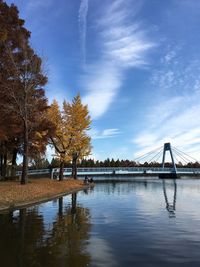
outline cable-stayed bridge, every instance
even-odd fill
[[[170,159],[172,164],[177,164],[180,162],[184,164],[182,165],[186,165],[189,163],[199,162],[198,160],[188,154],[189,153],[184,152],[177,148],[173,146],[172,147],[170,143],[165,143],[164,146],[161,146],[146,153],[134,159],[135,162],[142,163],[140,162],[145,162],[148,164],[152,163],[153,162],[161,162],[162,167],[166,166],[165,165],[165,161],[166,153],[169,152]],[[174,168],[176,168],[175,165]]]
[[[112,176],[121,176],[125,175],[134,176],[158,176],[162,174],[165,175],[172,174],[174,173],[173,168],[169,167],[168,169],[166,166],[164,170],[162,167],[99,167],[97,168],[94,167],[90,168],[77,168],[77,172],[78,176],[83,176],[87,175],[94,176],[101,176],[105,175]],[[38,176],[42,175],[51,176],[52,179],[58,177],[59,173],[59,168],[55,168],[50,171],[49,169],[31,170],[28,171],[28,175],[31,176]],[[177,168],[177,170],[176,174],[179,175],[194,176],[196,175],[200,177],[200,168]],[[64,176],[70,176],[73,169],[69,168],[64,168]],[[17,175],[21,175],[21,171],[17,171]],[[171,177],[165,176],[162,178],[169,178]],[[172,177],[170,178],[174,178],[176,177]]]
[[[142,155],[134,160],[137,166],[135,167],[114,167],[82,168],[78,168],[77,171],[78,176],[86,176],[84,175],[99,176],[105,175],[112,176],[126,175],[139,176],[158,176],[161,178],[177,178],[181,175],[185,175],[190,176],[195,175],[200,176],[200,168],[190,167],[181,167],[180,161],[185,165],[189,163],[197,163],[200,167],[198,160],[177,148],[176,147],[172,147],[170,143],[165,143],[164,146],[155,149],[147,153]],[[59,173],[59,168],[55,168],[51,170],[50,169],[36,170],[29,170],[28,175],[37,175],[46,174],[52,178],[57,178]],[[71,176],[71,168],[64,168],[64,176]],[[166,162],[167,155],[170,161]],[[16,174],[21,175],[21,171]],[[160,165],[156,167],[154,165]]]
[[[193,163],[199,164],[198,160],[186,153],[175,147],[172,147],[170,143],[165,143],[164,146],[160,147],[140,156],[134,160],[138,162],[142,161],[144,162],[148,165],[150,164],[154,164],[158,163],[159,159],[162,158],[161,164],[161,168],[158,170],[160,179],[161,178],[176,178],[181,174],[198,174],[200,169],[196,168],[183,168],[179,167],[179,169],[176,164],[181,165],[182,165],[182,161],[185,166],[190,165]],[[170,158],[170,162],[167,162],[168,165],[170,165],[170,168],[165,168],[166,162],[165,163],[167,151],[168,153],[168,158]],[[148,169],[154,172],[153,168]]]

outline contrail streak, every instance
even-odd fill
[[[80,37],[81,45],[81,49],[83,57],[83,61],[85,65],[86,57],[86,44],[87,26],[87,17],[89,4],[89,0],[81,0],[79,11],[79,18],[78,16],[79,24]]]

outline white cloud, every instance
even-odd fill
[[[87,75],[83,78],[82,82],[84,83],[87,88],[88,94],[84,97],[83,98],[83,102],[84,104],[88,104],[90,112],[92,118],[97,118],[101,116],[109,107],[122,83],[121,76],[122,75],[119,70],[114,67],[113,66],[106,63],[100,63],[95,66],[94,65],[93,70],[88,70],[88,71]]]
[[[95,140],[96,139],[103,139],[112,138],[117,136],[122,133],[121,132],[119,129],[115,128],[107,128],[109,129],[105,129],[101,131],[96,129],[91,129],[89,132],[90,136]]]
[[[146,125],[148,125],[147,130],[142,130],[138,134],[132,141],[138,146],[138,150],[135,154],[135,157],[152,150],[153,148],[161,146],[166,142],[171,142],[173,146],[177,147],[184,151],[196,159],[200,159],[200,128],[199,124],[200,112],[200,105],[199,101],[200,95],[200,63],[196,59],[186,63],[180,60],[177,55],[171,63],[168,59],[162,69],[154,73],[153,82],[158,88],[157,93],[156,102],[152,103],[155,105],[148,108],[148,113],[144,119]],[[173,79],[168,77],[173,75]],[[178,65],[174,62],[179,61]],[[169,73],[174,73],[170,76]]]
[[[154,118],[158,117],[158,121],[155,118],[153,127],[150,126],[149,129],[143,132],[139,133],[138,137],[134,138],[134,142],[139,148],[138,152],[134,155],[136,157],[141,154],[146,153],[150,151],[156,147],[162,146],[166,142],[171,142],[172,145],[179,148],[195,158],[200,159],[200,129],[198,119],[196,119],[200,117],[200,104],[196,103],[192,108],[191,106],[192,98],[188,103],[188,107],[183,111],[181,106],[185,106],[184,100],[176,107],[181,111],[170,115],[167,119],[160,120],[161,113],[153,114]],[[168,109],[166,105],[166,113],[168,113]],[[164,108],[163,110],[164,114],[165,114]]]
[[[168,63],[169,63],[174,59],[176,55],[176,51],[175,50],[172,50],[168,51],[164,57],[165,62]]]
[[[125,74],[125,70],[135,67],[140,68],[147,65],[146,53],[155,45],[153,43],[147,40],[145,32],[142,30],[142,26],[137,21],[133,22],[133,15],[128,7],[127,3],[132,3],[132,0],[128,0],[125,5],[124,1],[119,0],[109,4],[105,3],[105,7],[102,11],[102,15],[97,19],[96,24],[97,38],[99,47],[98,52],[98,56],[96,61],[87,66],[85,75],[81,80],[81,84],[87,92],[83,100],[88,106],[93,119],[100,117],[106,112],[116,96],[122,84]]]
[[[79,28],[80,32],[81,48],[83,56],[83,61],[85,64],[86,56],[86,44],[87,26],[87,17],[89,4],[89,0],[81,0],[79,11]]]
[[[103,135],[106,136],[113,136],[117,134],[119,134],[119,130],[115,128],[113,129],[106,129],[103,131]]]

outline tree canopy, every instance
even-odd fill
[[[61,111],[56,99],[49,107],[47,98],[45,94],[45,86],[49,80],[44,72],[41,59],[30,45],[30,33],[24,26],[24,21],[19,16],[18,8],[12,4],[10,6],[2,0],[0,0],[0,91],[1,89],[0,99],[0,176],[4,178],[14,175],[16,164],[17,154],[23,157],[21,184],[26,184],[28,175],[28,163],[32,161],[36,163],[40,159],[44,159],[46,148],[49,143],[55,147],[56,155],[59,159],[60,163],[60,180],[63,180],[63,167],[65,162],[73,162],[73,168],[72,176],[76,179],[76,169],[77,161],[90,154],[91,149],[90,138],[87,132],[90,127],[91,121],[87,106],[82,105],[80,95],[75,96],[72,103],[63,102],[63,107]]]
[[[30,32],[24,28],[24,21],[19,18],[17,7],[13,5],[9,6],[4,2],[0,0],[0,88],[1,92],[0,99],[0,110],[1,114],[0,123],[1,161],[1,175],[5,177],[8,158],[13,155],[12,163],[16,165],[16,158],[17,152],[23,156],[23,165],[21,183],[25,184],[27,180],[28,162],[28,158],[32,156],[36,153],[40,153],[45,151],[49,133],[53,130],[51,121],[47,120],[46,114],[48,107],[48,103],[45,94],[44,87],[47,82],[47,78],[42,69],[42,60],[34,51],[29,44]]]
[[[73,99],[72,103],[63,102],[63,108],[60,112],[59,106],[56,100],[54,100],[48,112],[49,119],[51,119],[54,124],[56,130],[54,136],[51,137],[52,144],[55,148],[58,157],[60,161],[60,170],[59,179],[62,180],[63,178],[63,167],[65,162],[72,161],[72,177],[76,179],[77,173],[76,169],[77,161],[89,155],[91,151],[91,140],[87,132],[90,128],[91,121],[88,110],[87,106],[82,104],[80,95],[79,94]]]

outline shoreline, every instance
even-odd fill
[[[83,181],[70,179],[62,181],[51,180],[48,178],[44,178],[36,180],[31,180],[25,185],[20,185],[19,182],[0,182],[0,214],[8,211],[12,211],[23,208],[28,207],[46,202],[67,195],[89,188],[91,186],[83,184]],[[11,199],[8,198],[13,194],[13,190],[17,194]],[[37,195],[36,193],[39,188],[39,194]]]

